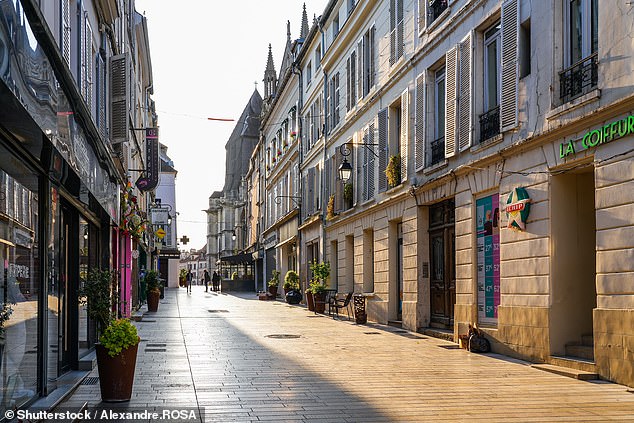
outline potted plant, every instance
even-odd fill
[[[102,401],[107,402],[121,402],[130,400],[132,391],[139,339],[136,328],[126,319],[113,320],[112,313],[117,300],[112,289],[114,273],[108,270],[91,269],[79,290],[79,303],[87,308],[88,317],[97,322],[97,329],[100,334],[99,341],[95,346],[100,379],[100,385]]]
[[[179,286],[182,287],[186,287],[187,284],[186,283],[187,269],[183,268],[179,270]]]
[[[334,194],[331,194],[328,201],[327,205],[326,214],[326,219],[328,220],[333,219],[336,215],[334,209],[334,202],[335,198]]]
[[[137,353],[140,340],[135,326],[127,319],[117,319],[110,322],[99,339],[100,343],[96,345],[96,349],[99,372],[101,394],[103,402],[122,402],[131,400]]]
[[[311,283],[305,291],[307,307],[309,311],[314,311],[314,299],[312,289],[312,281]]]
[[[270,281],[269,279],[267,286],[268,286],[268,290],[272,297],[276,298],[278,289],[280,272],[274,269],[273,271],[272,269],[272,277]]]
[[[289,270],[285,275],[283,287],[285,296],[289,291],[294,290],[299,290],[300,285],[299,284],[299,276],[295,271],[291,270]]]
[[[394,187],[401,183],[401,160],[400,155],[394,155],[389,158],[388,164],[385,170],[386,175],[388,184],[390,187]]]
[[[315,307],[315,312],[320,313],[324,313],[325,309],[326,291],[326,282],[330,272],[330,266],[328,262],[319,262],[313,261],[310,267],[314,278],[311,283],[311,290],[313,294],[314,305]]]
[[[160,284],[158,274],[155,270],[149,270],[145,276],[146,287],[147,293],[148,311],[152,312],[156,312],[158,309],[159,301],[161,292],[160,289]]]

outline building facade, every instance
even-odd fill
[[[629,385],[634,385],[632,280],[632,202],[627,192],[634,176],[631,171],[634,97],[630,88],[633,23],[622,9],[603,10],[592,0],[554,0],[547,7],[530,0],[332,1],[294,54],[295,73],[284,85],[277,82],[268,114],[281,123],[290,103],[297,102],[300,154],[282,156],[282,166],[264,153],[260,165],[267,169],[267,197],[258,212],[272,229],[283,214],[273,199],[285,194],[275,193],[277,168],[291,169],[299,163],[301,202],[298,268],[302,281],[310,280],[309,262],[323,259],[331,264],[330,286],[341,292],[364,293],[369,319],[418,331],[449,330],[455,340],[474,322],[485,331],[495,351],[524,359],[594,371],[604,378]],[[275,147],[276,129],[271,128],[260,148]],[[284,255],[273,253],[275,269],[284,269]],[[272,249],[293,234],[269,241],[262,247]],[[342,167],[351,170],[346,180],[339,174]]]
[[[62,388],[61,378],[81,366],[96,340],[95,324],[89,320],[84,307],[79,305],[78,291],[89,270],[95,268],[115,269],[116,282],[113,286],[122,301],[117,315],[127,316],[138,301],[139,250],[149,251],[150,246],[145,229],[147,206],[151,200],[152,191],[141,191],[132,183],[142,175],[133,170],[145,168],[146,139],[131,128],[156,127],[154,105],[150,97],[152,80],[145,19],[134,11],[134,1],[71,1],[39,2],[24,0],[0,4],[0,221],[0,254],[4,269],[0,284],[4,299],[0,317],[1,411],[23,406]]]

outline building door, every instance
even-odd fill
[[[455,297],[455,233],[454,212],[455,208],[453,199],[430,207],[430,227],[429,232],[431,273],[430,277],[431,313],[431,327],[453,328]]]
[[[593,310],[597,305],[596,284],[596,230],[594,173],[592,167],[590,171],[565,173],[551,178],[552,226],[552,267],[551,304],[549,323],[550,329],[550,355],[559,355],[574,356],[590,360],[594,360],[593,339]]]
[[[76,295],[78,271],[77,264],[78,257],[77,232],[77,225],[73,216],[73,210],[64,203],[61,208],[60,219],[60,244],[59,248],[60,256],[59,271],[60,275],[57,295],[58,305],[58,376],[70,370],[76,355],[74,339],[74,327],[76,320]]]
[[[398,298],[397,313],[397,320],[402,321],[403,290],[403,244],[402,223],[397,224],[397,230],[398,234],[397,239],[397,262],[396,260],[397,268],[397,294]]]

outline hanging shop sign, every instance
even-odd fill
[[[156,188],[158,184],[160,168],[158,132],[158,128],[146,128],[146,165],[145,174],[136,181],[137,188],[141,191],[150,191]]]
[[[163,239],[165,237],[166,233],[162,228],[160,228],[155,231],[155,235],[160,239]]]
[[[507,199],[507,203],[505,210],[508,220],[507,228],[520,231],[524,231],[525,229],[530,210],[530,204],[531,200],[527,192],[524,188],[518,187],[511,191]]]
[[[607,124],[602,127],[589,131],[579,140],[572,140],[560,144],[560,159],[576,153],[577,151],[586,150],[608,142],[622,138],[629,135],[634,134],[634,116],[631,115],[620,120],[614,121]]]

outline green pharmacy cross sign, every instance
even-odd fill
[[[629,135],[634,134],[634,116],[631,115],[619,120],[611,122],[597,129],[587,132],[581,139],[581,145],[582,149],[586,150],[608,142],[622,138]],[[579,146],[575,148],[575,144],[579,140],[571,140],[560,144],[560,158],[564,158],[568,156],[576,153]]]

